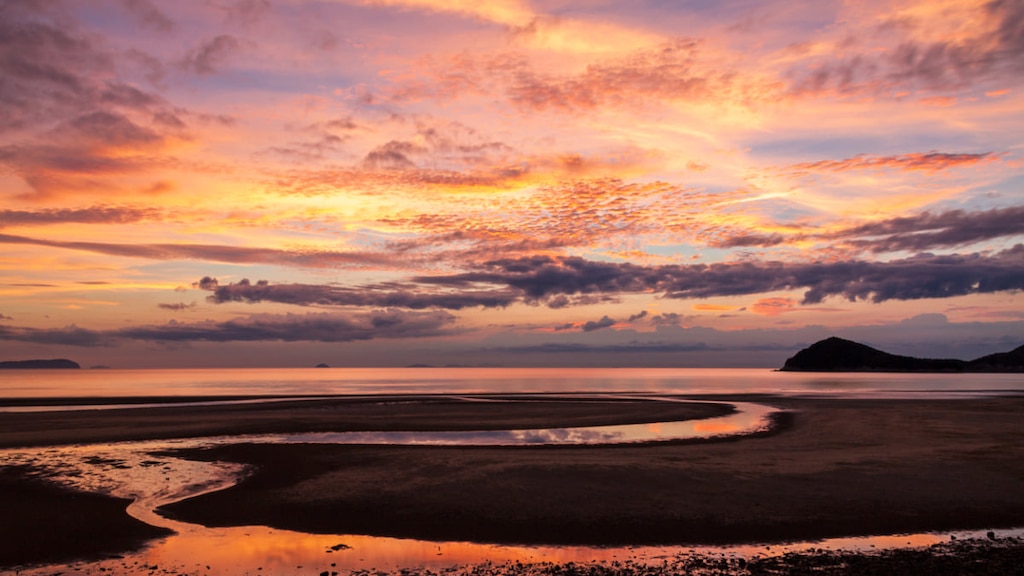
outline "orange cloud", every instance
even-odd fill
[[[702,311],[710,311],[714,312],[729,311],[737,309],[736,306],[729,305],[707,304],[696,304],[691,307],[695,310]]]
[[[783,313],[794,310],[797,304],[796,300],[786,297],[770,297],[757,300],[750,308],[751,312],[761,315],[770,316],[777,316]]]

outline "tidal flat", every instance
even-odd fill
[[[707,552],[686,556],[686,547],[769,545],[836,537],[965,530],[993,530],[995,535],[1024,524],[1024,397],[1013,396],[942,399],[865,399],[735,395],[694,398],[700,400],[761,402],[780,409],[768,429],[749,434],[649,443],[573,446],[421,446],[231,443],[169,451],[174,457],[241,464],[247,472],[234,486],[160,507],[157,512],[175,521],[215,528],[263,526],[305,534],[359,535],[441,542],[473,542],[493,545],[591,547],[669,546],[675,550],[667,573],[687,573]],[[206,406],[6,414],[0,426],[0,444],[24,447],[81,442],[298,431],[495,429],[645,423],[684,419],[711,422],[729,409],[719,404],[585,399],[569,397],[533,402],[467,402],[434,398],[344,398]],[[13,513],[0,536],[0,566],[46,565],[130,552],[145,540],[167,538],[148,524],[131,522],[121,501],[89,509],[89,523],[81,523],[84,497],[52,485],[24,468],[5,469],[4,509]],[[786,574],[823,558],[843,555],[842,565],[907,561],[906,554],[927,555],[934,568],[961,566],[965,557],[977,568],[1022,558],[1020,540],[1005,537],[976,543],[886,552],[859,551],[805,552]],[[129,540],[102,539],[72,550],[60,543],[79,540],[73,534],[116,519],[128,522]],[[730,553],[704,573],[752,574],[770,558]],[[533,563],[521,573],[581,573],[587,557]],[[627,573],[642,573],[660,563],[651,557],[631,560]],[[177,566],[179,573],[229,573],[214,568]],[[595,553],[593,570],[621,561]],[[60,509],[43,523],[33,510]],[[483,567],[489,560],[480,556],[458,565]],[[316,573],[306,564],[287,573]],[[26,549],[43,551],[26,558]]]

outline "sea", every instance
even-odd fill
[[[600,393],[642,393],[692,395],[713,394],[770,394],[792,396],[909,397],[946,397],[1024,393],[1024,374],[829,373],[783,372],[770,369],[692,368],[447,368],[411,367],[407,368],[299,368],[18,370],[0,370],[0,399],[55,398],[177,397],[415,394]]]

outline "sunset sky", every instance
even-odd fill
[[[3,0],[0,17],[0,360],[61,357],[117,367],[290,366],[400,366],[410,364],[773,367],[817,339],[836,334],[901,354],[971,358],[1024,344],[1024,3],[1019,0],[825,1],[704,1],[348,0]]]

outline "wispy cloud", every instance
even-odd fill
[[[86,208],[30,210],[0,210],[0,227],[45,225],[67,223],[110,224],[122,224],[138,222],[145,220],[156,220],[161,218],[164,212],[158,208],[144,207],[95,205]]]
[[[839,160],[825,160],[813,162],[799,163],[788,168],[791,170],[814,173],[823,171],[838,172],[855,170],[892,169],[908,171],[916,171],[935,172],[955,167],[976,165],[1000,160],[1000,155],[991,152],[979,153],[944,153],[932,151],[927,153],[915,153],[899,155],[878,156],[863,154]]]
[[[121,244],[97,242],[48,240],[15,235],[0,234],[0,244],[24,244],[90,252],[114,256],[160,260],[195,260],[219,262],[272,264],[291,267],[323,268],[353,266],[366,266],[387,263],[387,257],[379,254],[312,249],[308,250],[292,250],[209,244],[173,244],[169,243],[147,244]]]

